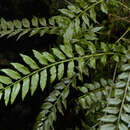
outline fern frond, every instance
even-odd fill
[[[110,90],[110,84],[105,79],[102,78],[101,77],[100,82],[95,81],[92,83],[86,83],[82,86],[80,87],[79,85],[78,89],[84,94],[78,98],[78,102],[79,104],[83,109],[84,110],[86,111],[86,115],[90,114],[91,113],[95,113],[95,111],[98,111],[104,108],[105,106],[105,101],[108,96],[108,94]]]
[[[129,61],[127,58],[127,62],[121,65],[121,69],[122,71],[118,76],[112,92],[114,94],[109,98],[108,99],[108,105],[103,111],[106,113],[100,120],[105,123],[103,124],[102,124],[100,129],[102,130],[107,129],[115,129],[124,130],[122,129],[128,130],[130,126],[130,94],[130,72],[129,74],[130,68]]]
[[[64,43],[70,43],[71,40],[76,38],[77,34],[81,37],[86,37],[88,41],[89,40],[93,40],[97,39],[96,34],[94,34],[102,29],[102,27],[93,27],[93,25],[90,26],[90,20],[88,19],[92,19],[94,22],[98,22],[96,20],[96,14],[95,9],[96,5],[100,4],[101,8],[102,11],[106,13],[107,13],[107,7],[105,1],[103,0],[91,2],[91,1],[87,2],[83,0],[81,3],[81,1],[77,1],[78,4],[74,5],[68,5],[67,9],[59,9],[59,10],[61,14],[56,16],[54,16],[48,19],[48,25],[45,18],[38,18],[34,16],[30,22],[27,18],[23,18],[20,22],[20,20],[6,21],[5,19],[1,18],[0,23],[0,36],[2,37],[7,35],[8,38],[13,36],[18,35],[17,40],[21,37],[26,34],[29,34],[29,37],[33,36],[37,34],[40,34],[40,36],[43,36],[45,33],[62,35],[64,39]],[[84,30],[86,29],[82,26],[86,26],[86,25],[90,28],[87,30]],[[85,35],[81,35],[86,32],[87,31],[87,34],[84,36]]]
[[[52,50],[53,54],[52,54],[48,52],[43,52],[42,54],[35,50],[33,50],[34,58],[35,56],[36,61],[34,60],[30,57],[26,55],[20,54],[25,64],[25,65],[18,63],[14,63],[10,64],[15,68],[13,69],[2,69],[1,71],[7,75],[0,75],[0,81],[4,87],[0,89],[1,94],[6,93],[4,94],[5,104],[7,105],[9,101],[10,95],[11,97],[11,104],[13,103],[20,90],[20,85],[22,88],[22,99],[23,101],[28,92],[30,87],[31,93],[32,96],[36,90],[38,83],[40,83],[41,90],[43,91],[47,83],[48,79],[49,79],[51,84],[58,78],[59,81],[67,72],[67,78],[71,78],[78,67],[78,71],[82,74],[83,70],[84,72],[85,61],[89,59],[90,63],[90,66],[95,67],[96,65],[96,58],[105,55],[112,55],[116,53],[112,52],[108,52],[94,53],[93,52],[89,54],[83,48],[78,45],[75,45],[75,48],[73,48],[69,45],[60,45],[60,49],[58,48],[52,48]],[[77,67],[76,62],[78,62],[78,66]],[[67,65],[67,69],[63,69],[66,67]],[[50,73],[50,78],[48,74],[48,73]],[[66,72],[64,71],[67,70]]]
[[[67,107],[67,102],[66,98],[68,97],[69,93],[69,88],[72,81],[73,80],[67,79],[63,79],[62,82],[58,83],[54,88],[54,89],[44,101],[44,102],[41,107],[41,111],[38,116],[36,122],[34,126],[34,130],[43,129],[48,129],[46,130],[54,129],[53,122],[56,121],[56,115],[58,110],[62,115],[64,114],[62,109],[64,108],[65,110]]]
[[[34,36],[32,35],[40,34],[40,36],[42,36],[46,33],[51,33],[55,30],[56,32],[56,27],[50,23],[48,25],[45,18],[38,18],[34,16],[30,22],[27,18],[23,18],[20,22],[20,20],[7,21],[3,18],[0,19],[0,37],[6,36],[7,34],[8,38],[16,35],[18,36],[17,39],[17,40],[23,36],[23,35],[28,34],[29,34],[29,37]],[[52,30],[52,31],[49,30],[53,29]]]

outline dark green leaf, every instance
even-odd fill
[[[90,16],[95,23],[96,23],[96,13],[94,9],[94,7],[90,9]]]
[[[66,59],[64,55],[60,50],[56,48],[52,48],[54,55],[58,56],[56,57],[62,60],[65,60]]]
[[[86,13],[85,12],[82,16],[82,18],[85,24],[87,24],[88,28],[90,24],[89,25],[89,20]]]
[[[53,56],[54,55],[49,54],[51,53],[45,52],[43,54],[48,61],[51,62],[55,62],[55,60]]]
[[[64,64],[62,63],[58,65],[58,80],[59,80],[63,77],[64,73]]]
[[[30,26],[30,21],[29,23],[28,19],[24,18],[25,19],[22,19],[23,26],[26,28],[29,28]]]
[[[39,52],[35,50],[33,50],[34,56],[38,59],[39,63],[41,63],[43,65],[47,65],[48,63],[44,56]]]
[[[14,84],[11,95],[11,103],[12,105],[17,96],[20,90],[20,83],[15,83],[17,84]]]
[[[75,16],[73,12],[69,10],[65,9],[59,9],[59,10],[61,13],[66,15],[70,17],[71,18],[73,18]]]
[[[46,26],[46,19],[45,18],[41,18],[40,17],[39,22],[42,26]]]
[[[68,97],[69,93],[69,87],[67,85],[62,94],[62,100],[64,100]]]
[[[28,68],[21,64],[17,63],[11,63],[12,66],[20,72],[24,74],[25,75],[29,74],[30,72]]]
[[[70,39],[71,41],[73,36],[74,30],[73,25],[74,27],[73,23],[70,23],[69,27],[66,29],[66,31],[63,36],[64,38],[64,43],[70,43]]]
[[[8,104],[11,92],[11,88],[9,87],[8,86],[5,90],[4,98],[5,102],[6,107]]]
[[[57,103],[57,108],[62,115],[64,115],[63,111],[62,110],[62,105],[60,100],[58,100]]]
[[[68,64],[67,77],[70,78],[71,78],[72,74],[73,76],[74,68],[74,61],[70,61]]]
[[[83,48],[76,44],[75,47],[77,53],[81,56],[85,55],[85,52]]]
[[[33,59],[32,59],[28,56],[21,54],[20,55],[25,62],[27,64],[33,69],[38,69],[39,67],[38,66]]]
[[[12,81],[9,77],[3,76],[0,75],[0,82],[6,84],[7,84],[7,85],[12,83]]]
[[[2,69],[1,71],[3,72],[13,79],[17,80],[21,78],[21,75],[17,72],[13,70],[9,69]]]
[[[111,123],[116,121],[117,119],[117,117],[113,115],[105,115],[107,116],[103,116],[100,120],[104,122],[110,122]]]
[[[41,70],[40,77],[40,86],[42,90],[43,91],[46,85],[47,79],[47,70],[46,69],[42,71]]]
[[[90,60],[90,65],[94,70],[96,67],[96,59],[93,57],[92,57],[88,60]]]
[[[29,91],[30,81],[29,77],[28,77],[23,80],[22,93],[22,99],[23,101],[28,92]]]
[[[107,14],[108,13],[108,9],[107,6],[104,1],[102,1],[101,6],[102,13],[103,12]]]
[[[51,74],[50,81],[51,83],[54,82],[55,78],[56,80],[56,67],[54,66],[50,68],[50,76]]]
[[[60,49],[64,52],[67,57],[72,58],[74,55],[72,51],[72,47],[68,45],[60,45]]]
[[[39,75],[40,74],[36,73],[32,76],[31,81],[31,89],[30,87],[31,93],[31,97],[33,95],[36,90],[38,85]]]
[[[101,126],[100,130],[115,130],[116,128],[117,127],[113,124],[105,124]]]
[[[32,24],[34,27],[38,27],[38,18],[34,16],[32,19]]]

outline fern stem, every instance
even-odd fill
[[[45,69],[47,69],[53,66],[55,66],[61,63],[65,63],[74,60],[72,61],[77,61],[82,58],[84,59],[92,57],[96,57],[104,55],[111,55],[115,54],[112,52],[108,52],[110,53],[103,53],[95,54],[87,55],[80,57],[75,57],[70,59],[62,60],[64,61],[59,61],[44,67],[37,70],[27,75],[13,83],[6,87],[1,90],[1,92],[2,92],[6,89],[14,85],[15,84],[16,84],[22,81],[28,77],[32,76],[32,75],[41,71]]]
[[[108,98],[110,98],[112,93],[112,91],[114,84],[116,76],[117,69],[118,65],[118,64],[117,62],[114,70],[113,78],[112,83],[112,84]]]
[[[123,34],[115,43],[118,43],[130,30],[130,26]]]
[[[76,17],[79,17],[88,10],[92,8],[103,1],[104,0],[101,0],[97,2],[88,7],[82,12]]]
[[[101,0],[97,2],[88,7],[85,8],[84,11],[83,11],[78,15],[77,15],[75,19],[78,18],[88,10],[92,8],[103,1],[104,0]]]
[[[125,90],[122,102],[119,114],[117,124],[118,127],[116,128],[118,129],[120,121],[120,119],[123,107],[125,100],[127,92],[129,86],[130,78],[130,74],[129,72],[128,77],[127,84]]]

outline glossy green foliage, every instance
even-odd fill
[[[34,16],[31,21],[26,18],[24,18],[21,20],[19,20],[7,21],[3,18],[0,19],[0,37],[8,36],[6,37],[8,38],[12,37],[16,35],[17,35],[17,40],[23,36],[27,34],[28,34],[30,38],[31,37],[37,34],[38,34],[42,37],[45,33],[51,33],[51,34],[55,32],[57,28],[56,27],[54,32],[54,25],[51,25],[50,21],[48,24],[45,18],[38,18]],[[51,28],[53,28],[52,32],[51,29]]]
[[[0,23],[0,36],[2,37],[6,35],[8,38],[17,35],[17,39],[26,34],[29,34],[29,37],[38,34],[43,37],[45,33],[50,34],[55,34],[58,40],[53,43],[56,44],[48,51],[40,52],[33,49],[33,56],[31,57],[27,55],[20,54],[24,63],[12,63],[10,68],[4,68],[0,70],[0,100],[4,99],[5,105],[9,103],[13,104],[20,92],[22,93],[22,100],[24,100],[26,96],[30,91],[32,97],[39,86],[45,93],[46,87],[48,87],[47,96],[43,101],[41,108],[41,111],[38,116],[34,126],[34,130],[54,130],[55,126],[55,123],[59,113],[63,116],[68,104],[73,107],[68,109],[77,117],[79,123],[75,123],[73,129],[78,130],[130,130],[130,50],[130,45],[129,47],[130,40],[127,34],[130,30],[130,26],[126,27],[124,23],[120,24],[118,22],[119,28],[116,27],[117,24],[116,19],[129,23],[129,21],[126,17],[115,16],[116,20],[111,19],[112,13],[117,13],[119,10],[119,6],[121,6],[121,11],[124,12],[124,16],[126,16],[130,8],[120,1],[112,0],[107,1],[105,0],[76,0],[72,3],[66,0],[68,4],[66,8],[59,9],[59,14],[48,19],[33,17],[31,21],[25,18],[21,20],[6,21],[5,19],[1,18]],[[127,30],[123,33],[118,33],[123,30]],[[120,25],[125,28],[120,29]]]
[[[76,67],[77,66],[80,73],[81,74],[83,73],[85,66],[85,60],[89,59],[90,57],[89,63],[90,61],[90,65],[92,68],[97,66],[95,64],[97,56],[101,56],[105,54],[108,55],[112,55],[116,53],[109,52],[105,53],[106,52],[95,54],[87,54],[83,48],[76,44],[74,48],[73,48],[69,45],[61,45],[60,44],[59,48],[52,48],[52,54],[46,51],[41,53],[35,50],[33,50],[34,58],[35,56],[36,61],[30,57],[26,55],[20,54],[25,64],[15,63],[11,63],[13,69],[3,69],[0,71],[6,74],[4,75],[0,75],[0,81],[2,86],[5,86],[0,89],[0,93],[6,93],[4,94],[5,104],[7,105],[9,101],[10,96],[11,98],[11,104],[13,103],[18,94],[20,90],[21,87],[22,91],[22,100],[24,100],[25,96],[26,96],[30,88],[31,94],[32,95],[33,95],[37,88],[39,82],[40,83],[40,87],[42,91],[44,90],[49,79],[50,84],[52,84],[56,79],[61,80],[64,75],[65,77],[65,72],[67,77],[67,78],[71,78],[74,74]],[[68,46],[69,46],[70,54],[66,48],[68,48]],[[65,65],[67,65],[67,70],[65,70]],[[77,57],[73,56],[75,55],[80,55]],[[74,63],[78,61],[78,65]],[[95,62],[92,62],[92,58],[95,61]],[[72,57],[68,57],[68,56],[72,55]]]

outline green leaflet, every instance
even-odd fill
[[[40,72],[40,86],[42,91],[43,91],[46,85],[47,79],[47,70],[46,69]]]
[[[13,22],[16,28],[21,29],[22,27],[22,25],[20,21],[18,20],[14,20]]]
[[[122,121],[123,121],[128,124],[130,123],[130,115],[126,114],[121,114],[121,117]]]
[[[32,24],[34,27],[38,27],[38,18],[34,16],[32,19]]]
[[[69,27],[66,29],[66,31],[63,36],[64,38],[64,43],[66,43],[66,44],[70,42],[72,39],[74,31],[73,27],[74,27],[73,23],[70,23]]]
[[[114,61],[119,62],[119,58],[118,54],[114,54],[112,58],[113,58]]]
[[[119,108],[117,107],[107,107],[102,111],[112,114],[117,114],[119,112]]]
[[[44,18],[40,18],[39,21],[42,26],[46,26],[47,22],[46,24],[46,19]]]
[[[50,76],[51,74],[50,81],[51,83],[54,82],[55,78],[56,80],[56,67],[54,66],[50,68]]]
[[[47,65],[48,63],[44,56],[42,54],[35,50],[33,50],[34,55],[39,62],[40,63],[43,65]]]
[[[24,18],[23,20],[22,18],[22,23],[25,28],[29,28],[30,26],[30,21],[29,23],[28,19]]]
[[[1,71],[3,72],[13,79],[17,80],[21,78],[21,75],[17,72],[13,70],[9,69],[2,69]]]
[[[96,13],[94,9],[94,7],[90,9],[90,16],[95,23],[96,23]]]
[[[0,101],[1,99],[3,94],[0,90]]]
[[[76,52],[81,56],[85,55],[85,52],[83,48],[78,45],[75,45]]]
[[[6,84],[7,84],[7,85],[12,83],[12,81],[9,77],[3,76],[0,75],[0,82]]]
[[[66,87],[63,92],[62,95],[62,99],[64,100],[68,97],[69,93],[69,87]]]
[[[104,52],[108,52],[109,50],[109,49],[106,43],[102,42],[101,43],[101,48]]]
[[[4,98],[6,107],[8,104],[11,92],[11,88],[9,87],[5,89]]]
[[[101,3],[101,8],[102,12],[106,13],[107,15],[108,11],[108,10],[107,6],[103,0]]]
[[[96,53],[96,48],[94,44],[92,42],[88,42],[88,48],[91,52],[92,54]]]
[[[31,79],[31,89],[30,87],[31,93],[31,97],[33,95],[37,88],[38,87],[39,75],[38,73],[37,73],[33,75]]]
[[[23,80],[22,93],[22,99],[23,101],[28,92],[29,91],[30,81],[29,77],[28,77]]]
[[[104,124],[106,125],[102,125],[100,129],[101,130],[115,130],[116,126],[113,124]]]
[[[67,57],[71,58],[75,56],[74,55],[72,51],[72,47],[70,46],[64,45],[60,45],[60,49],[65,53]]]
[[[58,100],[57,103],[57,108],[59,112],[63,115],[64,115],[63,111],[62,110],[62,105],[60,100]]]
[[[82,18],[85,24],[87,24],[88,28],[90,24],[89,22],[89,18],[88,18],[86,13],[85,12],[82,16]]]
[[[31,29],[27,29],[25,30],[19,34],[19,37],[18,35],[17,40],[19,40],[23,35],[27,34],[30,30]]]
[[[128,113],[130,113],[130,105],[129,104],[125,104],[123,107],[124,111]]]
[[[64,55],[60,50],[56,48],[52,48],[54,55],[58,58],[62,60],[65,60],[66,59]]]
[[[75,16],[73,12],[69,10],[65,9],[59,9],[60,12],[70,17],[71,18],[73,18]]]
[[[119,105],[117,104],[121,103],[121,100],[117,98],[111,98],[109,99],[108,100],[108,104],[115,105]]]
[[[93,57],[92,57],[88,60],[90,60],[90,65],[94,70],[96,67],[96,59]]]
[[[110,122],[111,123],[116,121],[117,119],[117,117],[113,115],[109,115],[102,117],[100,120],[104,122]]]
[[[3,86],[0,82],[0,89],[4,88],[3,87]]]
[[[25,75],[29,74],[30,72],[28,68],[21,64],[17,63],[11,63],[12,66],[20,72]]]
[[[105,55],[104,54],[101,58],[101,62],[105,67],[107,60],[107,56]]]
[[[58,65],[58,80],[59,80],[63,77],[64,73],[64,64],[62,63]]]
[[[32,29],[29,35],[29,37],[31,37],[38,33],[40,30],[39,28],[35,28],[37,29]]]
[[[81,58],[80,60],[79,58],[78,64],[79,72],[82,74],[84,70],[85,66],[85,62],[83,58]]]
[[[80,29],[80,20],[81,19],[77,18],[75,20],[75,27],[76,33],[79,33]]]
[[[14,101],[18,94],[20,90],[20,83],[15,83],[17,84],[14,84],[11,95],[11,103],[12,105]]]
[[[36,64],[34,60],[33,60],[28,56],[21,54],[20,55],[26,64],[28,65],[33,69],[38,69],[39,68],[37,64]]]
[[[72,74],[73,76],[74,68],[74,61],[70,61],[68,64],[67,77],[70,78],[71,78]]]
[[[119,130],[128,130],[127,126],[125,124],[121,123],[119,125]]]
[[[45,52],[43,54],[48,61],[51,62],[55,62],[55,57],[54,59],[53,55],[49,54],[51,53]]]

